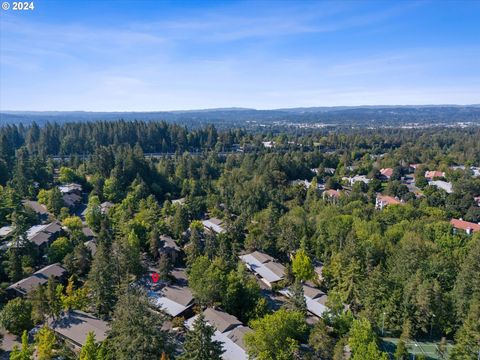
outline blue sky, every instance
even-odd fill
[[[251,107],[260,109],[313,106],[396,104],[480,104],[480,1],[334,1],[243,1],[170,1],[35,0],[35,10],[20,12],[0,10],[0,110],[142,111],[226,107]]]

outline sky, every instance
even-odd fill
[[[34,0],[34,11],[0,10],[0,110],[153,111],[237,107],[264,109],[315,106],[409,104],[480,104],[480,1],[275,1],[242,1],[82,0]]]

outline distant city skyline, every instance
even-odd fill
[[[326,106],[455,104],[478,104],[480,100],[480,44],[480,1],[407,1],[397,2],[375,1],[277,1],[236,2],[205,1],[201,2],[173,1],[61,1],[37,0],[33,11],[0,10],[0,110],[35,111],[159,111],[238,107],[261,109]]]

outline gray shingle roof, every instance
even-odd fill
[[[109,328],[108,323],[99,319],[92,315],[84,312],[75,310],[76,311],[71,311],[65,314],[55,321],[52,318],[48,319],[48,326],[62,337],[70,341],[79,347],[85,345],[86,339],[89,332],[93,332],[95,335],[95,339],[97,342],[105,340],[107,332]]]
[[[242,323],[234,316],[222,311],[211,308],[207,308],[203,313],[204,313],[206,321],[216,328],[220,332],[222,333],[232,329],[237,326],[242,325]]]
[[[57,263],[45,267],[39,270],[30,276],[15,283],[9,286],[8,289],[12,289],[17,291],[22,294],[27,294],[36,289],[40,285],[47,283],[49,277],[52,276],[58,278],[62,277],[67,271]]]

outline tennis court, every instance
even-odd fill
[[[438,342],[424,342],[414,340],[406,343],[406,347],[411,355],[410,358],[411,359],[417,358],[418,355],[423,354],[427,360],[443,360],[448,358],[448,354],[452,348],[452,344],[447,344],[446,350],[443,354],[440,351]],[[391,359],[394,359],[394,355],[399,338],[381,338],[381,346],[382,350],[388,352]]]

